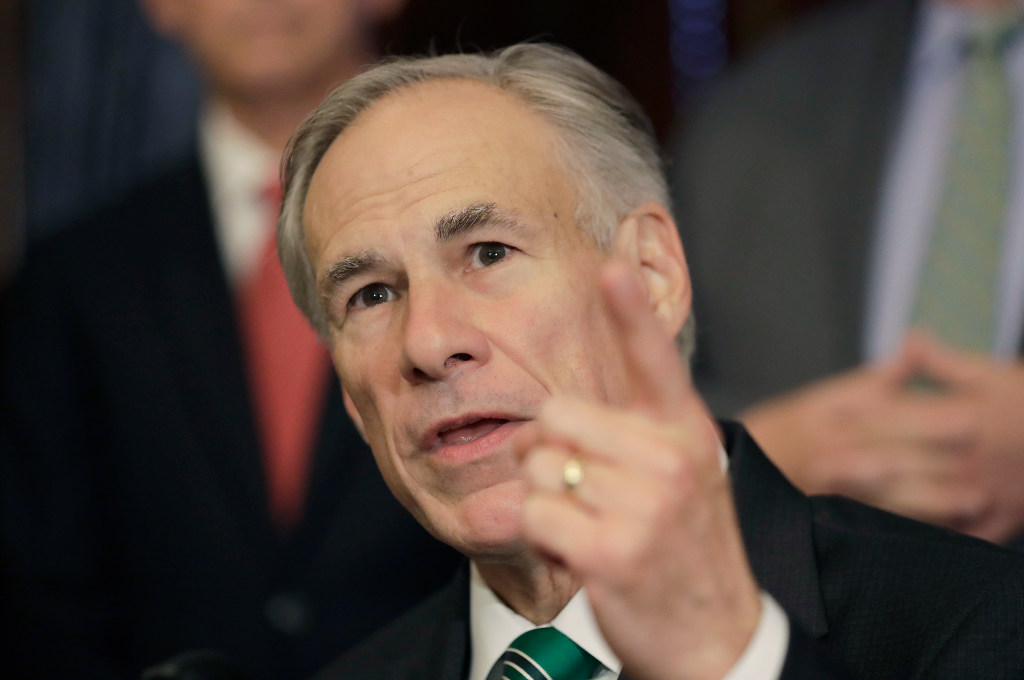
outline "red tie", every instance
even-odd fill
[[[301,518],[310,460],[323,405],[328,376],[329,355],[292,301],[276,251],[275,229],[271,228],[257,266],[242,283],[239,294],[239,314],[258,433],[263,447],[271,514],[277,526],[283,529],[293,528]],[[276,181],[264,194],[268,212],[272,214],[275,228],[281,198],[280,187]]]

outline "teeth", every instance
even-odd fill
[[[458,436],[454,438],[454,441],[461,443],[467,443],[476,439],[480,436],[478,435],[464,435],[462,436]]]
[[[473,441],[492,432],[503,424],[508,420],[488,418],[475,421],[459,426],[447,429],[439,433],[439,438],[443,444],[465,444]]]

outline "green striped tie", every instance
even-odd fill
[[[488,676],[488,680],[589,680],[601,665],[597,660],[556,629],[549,626],[528,631],[516,638],[495,664]]]
[[[996,326],[996,298],[1001,240],[1009,191],[1012,128],[1011,99],[1003,56],[1012,35],[1022,22],[1020,12],[982,17],[969,34],[966,47],[966,75],[946,173],[946,183],[938,211],[929,253],[923,269],[913,323],[928,329],[939,338],[962,349],[984,352],[991,352]]]

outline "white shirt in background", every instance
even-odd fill
[[[230,286],[234,289],[257,264],[273,228],[265,198],[268,185],[277,178],[280,161],[279,155],[238,122],[224,106],[209,103],[200,113],[198,132],[200,162],[206,178],[220,258]]]

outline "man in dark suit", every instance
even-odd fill
[[[1024,535],[1024,364],[1020,359],[1024,341],[1024,216],[1019,191],[1024,144],[1024,110],[1015,105],[1024,86],[1024,37],[1019,29],[1020,4],[1011,0],[920,2],[913,0],[886,0],[841,4],[786,35],[728,75],[691,117],[675,155],[675,202],[691,261],[703,338],[693,374],[715,413],[737,414],[784,472],[807,492],[845,494],[882,507],[1003,543]],[[945,313],[971,329],[993,332],[977,345],[921,312],[936,292],[948,306]],[[935,283],[933,262],[944,232],[963,240],[951,259],[955,282]],[[1010,21],[994,41],[993,60],[980,44],[987,24],[997,28],[1004,17]],[[980,139],[964,133],[979,111],[999,114],[974,129],[985,131]],[[942,390],[906,389],[923,377]],[[964,178],[978,200],[961,201]],[[992,254],[986,267],[971,258],[973,252]],[[928,338],[908,332],[915,326],[929,330]],[[973,285],[983,294],[958,297]],[[994,85],[978,72],[997,75]]]
[[[2,382],[3,452],[3,613],[8,628],[4,668],[15,677],[125,678],[186,648],[215,648],[242,662],[254,678],[294,678],[306,675],[450,578],[457,557],[413,522],[388,493],[344,411],[327,355],[299,315],[272,317],[262,336],[293,328],[308,332],[312,371],[288,389],[308,387],[307,398],[291,422],[299,444],[281,447],[258,369],[244,293],[266,261],[265,244],[272,246],[277,206],[263,188],[275,178],[286,137],[332,86],[355,72],[370,56],[367,33],[394,3],[337,1],[287,3],[150,0],[156,25],[186,45],[204,72],[207,90],[196,156],[38,248],[31,256],[13,297]],[[285,370],[294,370],[300,356],[286,345]],[[279,266],[276,272],[288,311],[294,312]],[[276,449],[297,454],[280,469]],[[274,299],[262,291],[256,301]]]
[[[513,46],[492,55],[457,55],[386,62],[336,89],[294,138],[286,159],[286,192],[277,239],[295,302],[329,342],[346,401],[393,494],[434,534],[470,558],[456,582],[326,671],[326,678],[646,678],[767,678],[848,677],[847,671],[869,678],[1016,678],[1024,671],[1021,562],[1012,553],[843,500],[809,500],[787,484],[740,428],[726,425],[723,439],[690,383],[683,356],[692,348],[689,278],[654,140],[642,110],[619,84],[567,50],[537,44]],[[553,647],[572,676],[554,672]]]

